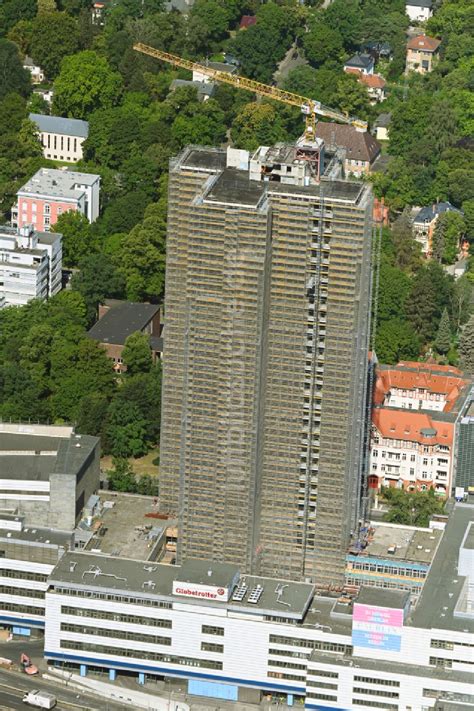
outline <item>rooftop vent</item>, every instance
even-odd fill
[[[259,601],[263,593],[264,587],[258,584],[252,589],[252,590],[249,595],[248,600],[249,603],[253,604],[257,604]]]
[[[248,590],[248,587],[245,581],[243,579],[235,590],[233,594],[232,599],[234,601],[240,602],[244,599],[246,594]]]
[[[69,572],[74,572],[75,569],[77,565],[77,562],[71,562],[69,566]]]

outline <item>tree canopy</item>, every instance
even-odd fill
[[[100,56],[92,50],[87,50],[65,58],[61,65],[61,70],[54,84],[53,110],[57,115],[88,119],[89,114],[97,109],[110,108],[118,102],[123,89],[122,80],[119,74],[113,71],[105,58]]]
[[[27,96],[31,90],[31,79],[29,71],[24,69],[21,62],[17,46],[9,40],[0,38],[0,100],[10,93],[16,93],[22,96]]]

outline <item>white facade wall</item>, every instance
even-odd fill
[[[40,138],[43,148],[43,155],[49,159],[67,162],[77,162],[83,158],[83,150],[82,145],[86,139],[83,137],[79,137],[71,135],[59,134],[44,131],[40,133]]]
[[[37,574],[41,576],[49,576],[55,565],[7,558],[0,558],[0,623],[16,625],[20,624],[38,626],[44,626],[45,595],[48,585],[47,581],[27,579]]]
[[[100,178],[98,177],[94,183],[90,184],[83,184],[77,183],[76,187],[84,190],[85,195],[81,196],[81,200],[79,202],[78,209],[85,214],[91,223],[97,219],[99,215]]]
[[[446,404],[446,397],[444,393],[435,393],[429,392],[425,389],[420,390],[416,389],[412,390],[405,390],[391,387],[389,395],[385,397],[384,407],[403,408],[417,410],[422,409],[442,412]]]
[[[363,667],[357,663],[350,663],[346,666],[327,663],[322,664],[319,660],[308,662],[308,693],[335,697],[335,700],[306,697],[305,708],[315,708],[319,705],[337,709],[373,709],[372,703],[392,704],[401,711],[423,711],[434,707],[436,698],[423,692],[431,690],[472,695],[470,684],[438,679],[434,680],[420,676],[411,675],[407,666],[407,673],[402,673],[392,670],[390,672]],[[327,683],[337,685],[337,689],[327,688]],[[332,678],[327,676],[328,673],[338,675]],[[398,694],[398,698],[391,696],[392,693]],[[364,700],[368,701],[368,705],[364,705]],[[357,705],[353,702],[357,698]]]
[[[419,22],[423,22],[429,19],[432,15],[432,11],[430,6],[410,5],[408,2],[406,5],[406,13],[412,21]]]
[[[379,438],[379,444],[375,443],[374,436],[372,439],[370,457],[370,474],[385,478],[385,485],[389,485],[389,481],[400,482],[399,486],[415,486],[416,480],[422,480],[428,483],[433,482],[435,486],[442,487],[449,493],[451,488],[453,462],[452,449],[444,445],[436,445],[432,447],[427,447],[411,441],[383,439],[381,433],[374,428],[373,435]]]
[[[0,478],[0,500],[31,501],[35,501],[48,502],[50,497],[50,481],[44,481],[32,480],[10,479]],[[2,454],[10,454],[7,452],[2,452]]]
[[[5,305],[24,305],[33,298],[44,299],[58,292],[62,285],[62,244],[60,236],[52,243],[44,243],[34,235],[32,239],[31,249],[24,239],[20,235],[0,235],[0,295],[5,301]]]
[[[392,687],[354,680],[355,676],[398,680],[401,686],[395,690],[400,694],[393,702],[399,710],[413,711],[433,707],[436,699],[423,697],[423,688],[437,688],[472,694],[472,685],[455,681],[434,681],[424,678],[421,667],[434,668],[429,658],[433,656],[462,660],[452,667],[461,671],[472,671],[474,636],[464,633],[403,627],[401,650],[397,652],[356,648],[358,658],[351,667],[350,657],[343,658],[341,653],[325,653],[327,664],[307,659],[312,647],[303,640],[345,645],[351,645],[351,634],[335,634],[328,628],[322,629],[265,621],[257,615],[228,613],[226,607],[220,609],[174,602],[173,609],[168,609],[61,594],[53,591],[46,594],[47,624],[45,634],[45,657],[52,659],[65,659],[107,667],[126,668],[188,678],[199,677],[236,685],[303,695],[314,692],[329,696],[334,695],[335,700],[306,697],[306,708],[322,705],[337,709],[374,708],[362,703],[353,706],[353,698],[384,701],[384,697],[352,691],[354,687],[389,691]],[[172,638],[172,645],[160,645],[92,634],[61,631],[61,623],[88,625],[93,629],[99,628],[133,632],[143,635],[153,634]],[[93,610],[172,620],[172,629],[61,613],[65,605],[86,611]],[[142,655],[148,651],[196,659],[221,661],[224,668],[217,670],[197,666],[147,660]],[[73,650],[60,647],[60,639],[81,641],[117,649],[117,654]],[[403,673],[371,672],[370,664],[377,660],[404,665]],[[202,641],[225,645],[223,653],[202,651]],[[433,647],[433,639],[448,640],[454,643],[453,652]],[[301,644],[270,642],[270,634],[301,640]],[[224,636],[202,633],[202,625],[224,628]],[[316,681],[338,685],[336,690],[313,686]],[[136,650],[134,657],[124,657],[118,653],[124,649]],[[331,670],[340,676],[335,680],[320,673]],[[286,655],[270,654],[270,649],[286,651]],[[419,669],[410,674],[410,664]],[[280,666],[272,665],[270,661],[279,662]],[[368,660],[366,669],[362,657]],[[456,646],[456,642],[470,646]],[[317,609],[317,597],[313,603]]]

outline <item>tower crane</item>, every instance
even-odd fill
[[[137,51],[178,67],[193,71],[198,71],[216,81],[228,84],[236,88],[244,89],[289,105],[298,107],[305,116],[306,124],[304,136],[305,140],[310,142],[315,140],[317,116],[320,116],[351,125],[364,132],[367,128],[367,123],[325,106],[321,102],[237,75],[218,70],[206,65],[182,58],[178,56],[149,46],[142,43],[136,43],[133,48]]]

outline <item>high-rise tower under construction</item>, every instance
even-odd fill
[[[369,184],[325,178],[317,182],[313,180],[311,161],[294,145],[258,149],[251,158],[244,151],[186,148],[172,163],[170,170],[165,315],[165,337],[161,452],[160,507],[179,518],[178,558],[197,557],[234,562],[245,572],[338,584],[343,580],[346,545],[357,522],[363,457],[370,299],[371,193]]]

